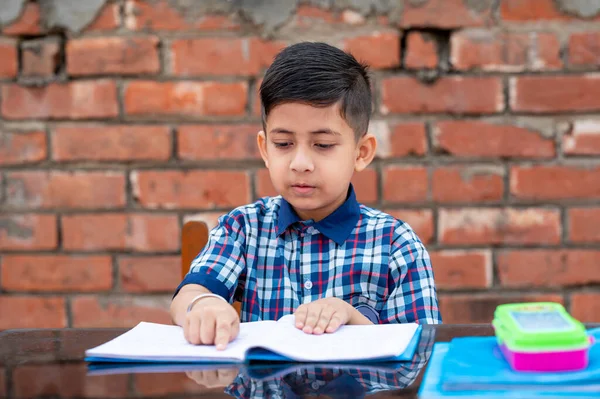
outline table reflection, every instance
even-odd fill
[[[110,364],[88,365],[88,375],[137,374],[151,380],[151,374],[181,372],[202,390],[209,389],[213,392],[221,392],[236,398],[299,398],[303,397],[360,398],[378,393],[389,391],[405,390],[413,385],[423,370],[431,354],[435,337],[435,329],[424,329],[414,357],[411,362],[385,363],[341,364],[256,363],[247,365],[227,365],[217,367],[209,365],[170,365],[150,364],[122,365]]]

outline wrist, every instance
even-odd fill
[[[364,315],[356,308],[350,304],[345,302],[349,308],[348,310],[349,314],[348,325],[367,325],[374,324],[371,320]]]
[[[225,298],[216,294],[210,293],[201,293],[193,298],[189,303],[186,309],[186,313],[189,313],[199,301],[209,298],[216,298],[221,300],[228,304],[229,304]]]

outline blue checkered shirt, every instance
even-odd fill
[[[288,202],[280,196],[263,198],[251,204],[239,207],[220,217],[217,226],[210,231],[207,245],[193,261],[190,270],[176,290],[189,283],[198,284],[230,301],[239,300],[241,304],[241,322],[275,320],[294,312],[300,305],[328,297],[337,297],[349,303],[374,323],[397,323],[416,322],[426,324],[442,323],[429,254],[420,240],[409,225],[387,214],[358,203],[351,184],[347,199],[339,208],[321,221],[301,220]]]

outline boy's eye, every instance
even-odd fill
[[[316,144],[317,147],[321,149],[327,149],[331,148],[335,146],[335,144]]]
[[[287,148],[293,144],[290,142],[273,142],[273,143],[276,148]]]

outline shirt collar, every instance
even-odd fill
[[[315,228],[339,245],[344,243],[358,222],[360,215],[360,207],[357,201],[353,186],[350,184],[347,197],[344,203],[333,212],[325,218],[318,222],[314,223]],[[301,220],[291,205],[286,200],[282,198],[277,224],[278,235],[281,235],[291,224],[302,221]]]

